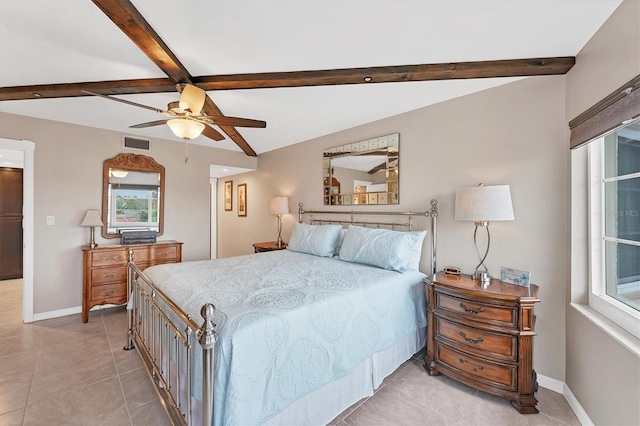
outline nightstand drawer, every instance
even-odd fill
[[[506,326],[513,328],[517,328],[517,312],[515,308],[493,306],[479,302],[466,299],[461,299],[438,293],[436,295],[436,309],[440,309],[451,312],[459,316],[477,321],[495,325]]]
[[[108,283],[117,282],[121,282],[127,278],[127,267],[112,267],[110,268],[103,268],[93,269],[91,272],[92,281],[92,285],[100,285]]]
[[[91,300],[99,300],[111,298],[124,298],[124,300],[119,303],[124,303],[126,300],[126,291],[127,287],[126,283],[119,283],[117,284],[105,285],[93,287],[91,290]]]
[[[487,356],[498,357],[508,361],[517,361],[517,338],[513,336],[495,333],[484,330],[466,326],[442,318],[436,317],[436,339],[441,340],[446,339],[455,344],[461,345],[469,350],[486,352]]]
[[[449,367],[460,372],[464,372],[469,377],[474,380],[482,382],[488,385],[501,387],[506,390],[513,391],[517,390],[517,367],[512,365],[502,364],[486,361],[463,353],[455,350],[447,346],[436,343],[436,360],[445,364]]]

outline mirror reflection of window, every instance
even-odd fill
[[[109,198],[108,207],[109,227],[108,232],[118,232],[122,229],[139,228],[144,228],[157,231],[159,227],[159,211],[160,199],[159,174],[154,172],[125,171],[113,169],[110,172],[108,194]]]

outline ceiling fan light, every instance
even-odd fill
[[[179,107],[184,110],[189,109],[192,113],[197,114],[201,112],[205,102],[206,95],[205,91],[195,86],[187,84],[184,87],[181,94],[179,102]]]
[[[204,124],[199,122],[187,119],[182,118],[180,119],[172,119],[167,121],[167,125],[171,128],[172,131],[176,136],[186,140],[193,139],[199,136],[205,128]]]

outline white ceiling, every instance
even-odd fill
[[[495,0],[422,0],[263,1],[133,0],[137,8],[193,76],[221,74],[324,69],[563,56],[575,56],[622,1],[618,0]],[[0,0],[0,87],[10,86],[161,77],[166,77],[92,2],[77,0]],[[237,128],[257,154],[516,80],[503,78],[470,80],[225,91],[207,92],[225,115],[266,120],[267,129]],[[98,98],[68,98],[0,102],[0,111],[119,131],[126,134],[178,140],[166,126],[143,129],[128,129],[129,125],[163,118],[152,112]],[[122,96],[131,101],[162,108],[179,95],[167,93]],[[229,139],[216,143],[201,136],[192,142],[240,151]]]

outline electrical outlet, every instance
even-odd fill
[[[46,222],[47,226],[54,226],[55,224],[55,216],[47,216],[46,218]]]

